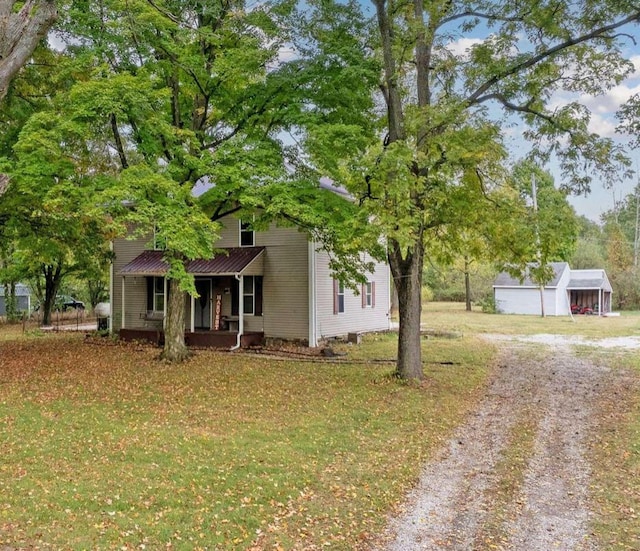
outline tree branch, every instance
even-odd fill
[[[548,122],[554,126],[559,127],[559,126],[554,118],[544,113],[530,108],[529,105],[518,105],[511,102],[502,94],[498,92],[479,97],[475,103],[480,104],[492,100],[496,100],[509,110],[533,115]]]
[[[112,131],[114,138],[117,151],[120,159],[121,165],[123,169],[127,169],[129,166],[125,151],[123,145],[120,133],[118,128],[116,115],[113,112],[110,116],[110,122]]]
[[[599,37],[604,37],[610,32],[629,23],[635,22],[640,20],[640,10],[637,11],[623,19],[602,27],[600,27],[584,35],[574,38],[570,38],[529,58],[515,64],[508,68],[504,71],[492,77],[476,89],[477,90],[467,97],[466,102],[469,106],[477,103],[479,98],[484,96],[487,91],[503,80],[534,66],[542,61],[551,57],[566,49]]]
[[[180,26],[181,21],[169,11],[165,9],[161,8],[152,0],[147,0],[147,3],[153,7],[157,11],[165,17],[174,23]]]
[[[6,95],[9,84],[13,78],[30,57],[39,42],[57,18],[57,12],[54,0],[27,0],[18,13],[11,13],[11,6],[15,2],[2,2],[3,10],[0,14],[0,101]]]
[[[495,14],[489,14],[472,10],[458,13],[441,19],[437,26],[439,28],[454,21],[471,17],[476,17],[481,19],[485,19],[489,21],[514,22],[519,22],[523,20],[523,16],[513,17],[500,16]]]

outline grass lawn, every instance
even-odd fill
[[[640,547],[640,350],[623,352],[600,354],[599,358],[602,363],[614,369],[625,368],[626,375],[619,379],[612,393],[603,399],[600,405],[601,416],[599,429],[592,439],[592,459],[593,479],[591,491],[596,503],[595,509],[597,514],[594,524],[594,531],[598,537],[601,549],[614,550],[630,550],[637,551]]]
[[[336,346],[349,354],[340,363],[292,361],[254,355],[199,351],[183,366],[160,364],[156,348],[31,330],[23,334],[21,327],[0,327],[0,547],[38,549],[364,549],[415,481],[425,460],[474,406],[489,375],[495,350],[477,336],[481,333],[529,334],[536,333],[579,334],[587,337],[640,336],[640,315],[627,313],[619,317],[576,316],[576,320],[467,312],[461,304],[426,304],[422,326],[462,334],[462,339],[428,338],[422,342],[426,383],[421,386],[403,384],[392,377],[396,335],[369,335],[360,346]],[[594,493],[599,511],[594,528],[605,549],[639,549],[640,532],[640,352],[605,353],[597,360],[616,368],[628,368],[629,379],[603,408],[604,417],[593,446]],[[526,456],[527,441],[519,452]]]
[[[494,333],[512,335],[525,335],[545,333],[563,335],[581,335],[585,337],[601,338],[619,336],[640,336],[640,312],[622,312],[620,316],[610,317],[592,315],[558,316],[548,316],[544,318],[540,316],[502,314],[485,314],[474,307],[473,312],[466,312],[462,303],[428,303],[423,306],[422,325],[426,328],[455,331],[470,334]]]
[[[406,385],[390,377],[393,364],[373,361],[395,357],[395,335],[370,335],[360,347],[351,347],[353,363],[311,363],[199,350],[185,365],[173,366],[157,362],[158,349],[85,339],[81,336],[26,334],[0,326],[0,373],[0,547],[39,549],[320,549],[358,549],[385,524],[385,515],[396,506],[418,474],[426,458],[474,404],[490,370],[493,349],[470,336],[457,340],[425,339],[425,385]]]

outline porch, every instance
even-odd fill
[[[237,345],[239,331],[204,331],[185,331],[185,342],[187,346],[205,348],[212,348],[229,349]],[[156,329],[141,329],[124,328],[119,331],[120,338],[124,341],[140,341],[149,342],[159,346],[164,344],[164,331]],[[264,340],[264,333],[255,331],[245,332],[240,336],[240,348],[246,348],[261,345]]]
[[[186,266],[187,272],[194,276],[196,295],[185,296],[185,341],[188,346],[219,348],[246,347],[261,343],[264,338],[264,326],[262,314],[262,295],[263,247],[228,248],[212,259],[190,261]],[[162,251],[148,249],[121,268],[121,323],[116,327],[122,340],[142,340],[163,345],[169,292],[167,274],[168,266],[164,260]]]
[[[600,315],[611,313],[612,303],[612,288],[604,270],[600,269],[592,269],[590,270],[571,270],[571,278],[567,287],[567,296],[572,313],[595,314]]]

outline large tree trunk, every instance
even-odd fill
[[[421,244],[414,247],[413,251],[406,254],[403,259],[398,245],[394,243],[390,246],[389,260],[398,295],[399,309],[399,336],[398,341],[397,374],[401,379],[423,380],[424,376],[421,357],[421,339],[420,328],[422,304],[421,300],[422,276],[424,257]]]
[[[5,97],[10,82],[20,69],[29,59],[38,43],[42,39],[57,17],[57,12],[54,0],[27,0],[18,11],[14,11],[16,0],[0,0],[0,101]]]
[[[465,256],[464,263],[464,271],[465,291],[466,311],[472,311],[471,295],[470,274],[470,264],[469,259]]]
[[[169,279],[168,284],[167,315],[164,333],[165,337],[165,341],[162,358],[170,362],[180,362],[184,360],[188,357],[189,353],[185,343],[184,335],[185,329],[185,315],[186,293],[180,289],[179,282],[174,279]]]
[[[42,266],[42,270],[45,282],[44,300],[42,305],[43,311],[43,320],[42,324],[46,326],[51,324],[51,315],[56,298],[60,285],[62,277],[62,270],[60,264],[56,265],[46,265]]]

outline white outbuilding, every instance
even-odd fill
[[[16,306],[17,312],[30,312],[31,308],[31,293],[29,287],[24,284],[19,283],[15,285]],[[6,316],[6,305],[7,299],[5,296],[5,289],[4,285],[0,285],[0,316]]]
[[[557,316],[568,315],[572,313],[603,314],[611,312],[612,288],[604,269],[572,270],[566,262],[549,263],[553,270],[553,278],[543,287],[544,315]],[[541,298],[540,287],[530,279],[528,272],[522,281],[503,271],[497,277],[493,285],[495,302],[498,313],[541,315]]]

